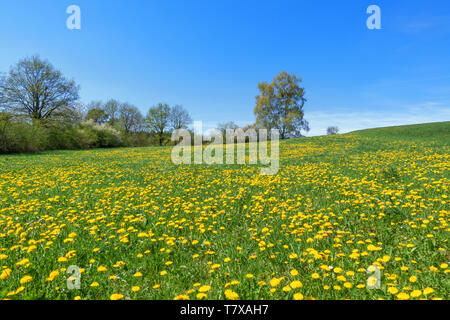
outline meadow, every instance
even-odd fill
[[[449,299],[449,216],[450,122],[367,130],[341,135],[288,140],[280,142],[280,170],[276,176],[262,176],[257,165],[173,165],[170,160],[171,148],[162,147],[60,151],[0,156],[0,299],[295,299]],[[81,289],[70,290],[67,286],[69,266],[79,266]],[[369,288],[377,282],[374,276],[378,267],[381,276],[379,288]]]

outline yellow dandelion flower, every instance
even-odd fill
[[[425,295],[429,295],[433,293],[434,293],[434,289],[429,287],[428,287],[424,289],[423,292]]]
[[[4,269],[3,269],[0,274],[0,279],[4,280],[10,277],[12,270],[8,268]]]
[[[290,287],[294,289],[300,288],[304,287],[303,286],[302,282],[301,282],[297,280],[294,280],[296,281],[292,281],[290,284]]]
[[[409,300],[410,298],[410,296],[406,293],[402,292],[398,294],[397,297],[400,300]]]
[[[198,291],[202,293],[205,293],[211,290],[211,286],[207,285],[203,285],[205,286],[201,286]]]
[[[304,298],[303,294],[299,293],[295,293],[293,297],[295,301],[296,300],[303,300]]]
[[[390,294],[395,295],[400,291],[396,288],[394,287],[390,287],[387,289]]]
[[[239,295],[235,292],[229,289],[226,289],[224,293],[226,298],[229,300],[237,300],[239,297]]]
[[[422,295],[422,291],[420,290],[413,290],[410,294],[411,297],[414,298],[420,297]]]
[[[21,284],[25,284],[31,282],[33,278],[31,276],[25,275],[27,276],[22,277],[20,281]]]

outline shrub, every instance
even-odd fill
[[[44,150],[46,143],[46,137],[43,128],[38,125],[33,125],[24,121],[15,119],[9,114],[2,113],[0,116],[0,153],[11,153],[30,152]]]

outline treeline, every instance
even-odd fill
[[[171,106],[162,103],[150,108],[146,116],[142,115],[138,108],[129,103],[125,103],[112,99],[106,102],[96,101],[84,106],[79,100],[79,86],[72,80],[67,79],[47,61],[41,60],[38,56],[22,60],[10,69],[9,73],[0,77],[0,153],[15,153],[62,149],[77,149],[145,146],[170,144],[171,132],[176,129],[187,128],[192,121],[190,115],[181,105]]]
[[[191,115],[180,105],[170,106],[162,102],[150,108],[145,116],[132,104],[111,99],[105,102],[95,101],[85,105],[80,102],[79,94],[80,88],[74,81],[66,78],[49,62],[34,56],[20,60],[16,65],[11,67],[8,73],[0,76],[0,153],[15,153],[62,149],[108,148],[159,145],[170,145],[172,132],[177,129],[188,129],[192,122]],[[300,78],[286,72],[280,72],[271,83],[263,82],[258,84],[259,93],[256,97],[254,112],[257,122],[245,126],[242,130],[263,128],[269,131],[273,129],[279,130],[281,139],[301,137],[303,131],[309,131],[309,124],[304,118],[303,106],[306,101]],[[224,135],[227,129],[235,129],[239,127],[233,122],[218,124],[218,130]],[[190,130],[192,139],[195,134]]]

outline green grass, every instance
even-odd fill
[[[243,299],[291,299],[295,297],[322,299],[346,299],[449,298],[448,262],[450,257],[448,244],[450,147],[449,142],[450,122],[366,130],[343,135],[282,141],[280,147],[280,170],[276,176],[260,176],[259,166],[241,165],[173,165],[170,160],[171,148],[146,148],[49,152],[33,154],[0,156],[0,279],[0,298],[21,299],[109,299],[114,292],[123,295],[123,299],[172,299],[180,295],[196,299],[201,286],[211,286],[206,293],[208,299],[233,298],[230,290]],[[81,290],[67,290],[65,269],[71,265],[82,267]],[[382,273],[380,289],[367,289],[368,269],[372,265],[378,265]],[[59,273],[52,281],[45,280],[53,270]],[[31,282],[24,283],[25,276],[32,276]],[[391,294],[387,288],[396,288],[397,293]],[[97,271],[100,266],[106,267],[106,271]]]
[[[356,131],[352,133],[358,135],[367,137],[391,140],[396,139],[410,141],[421,141],[435,143],[441,145],[450,145],[450,122],[441,122],[421,124],[402,126],[397,126]]]

